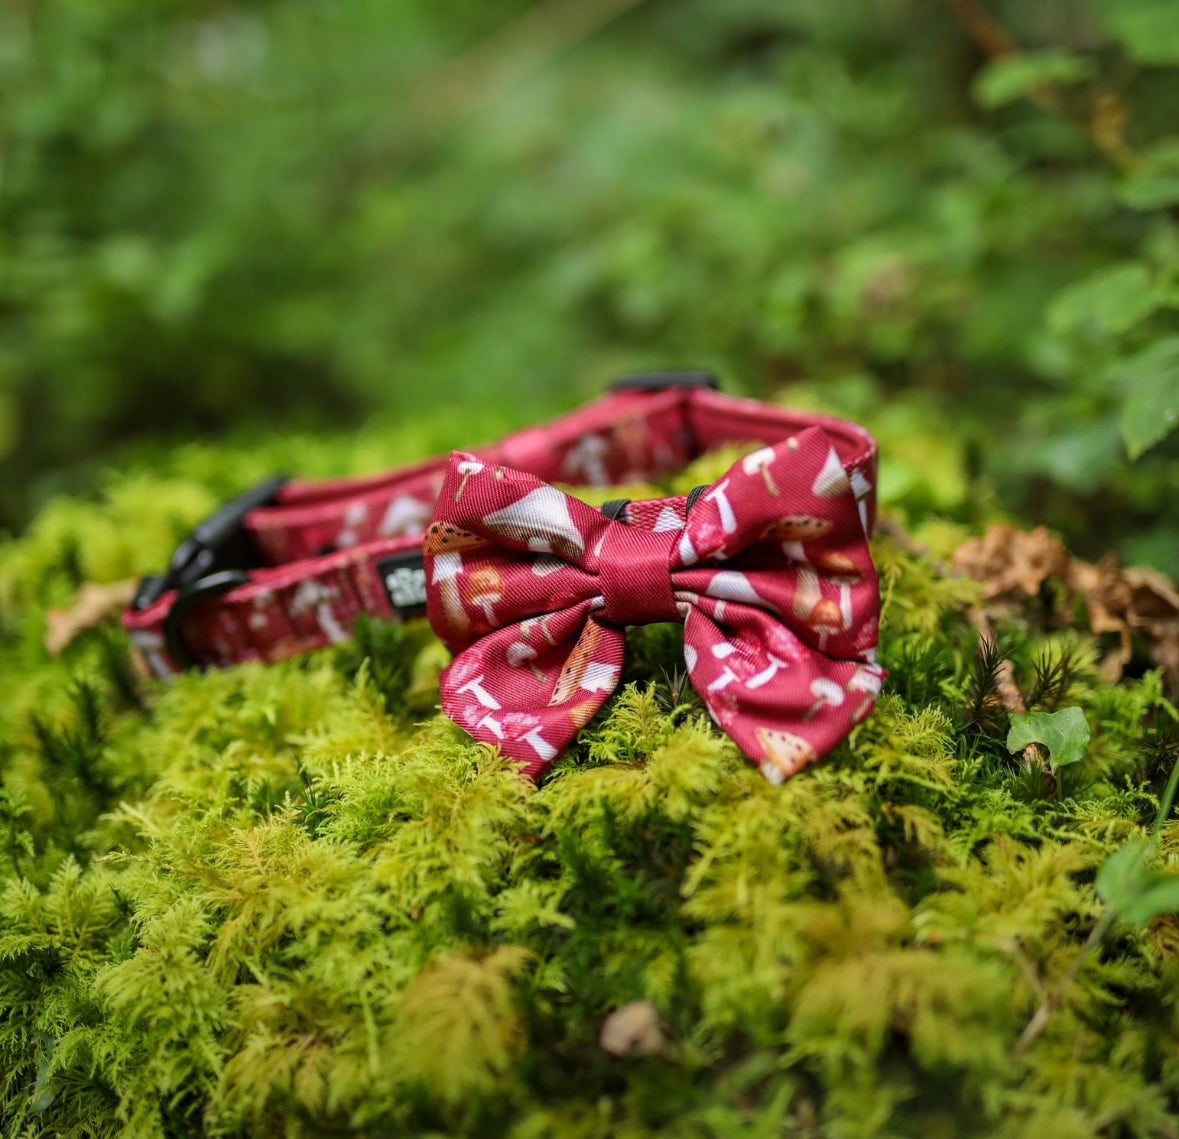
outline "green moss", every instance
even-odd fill
[[[229,454],[211,475],[145,492],[138,477],[117,481],[98,504],[58,503],[0,556],[0,683],[0,1116],[6,1134],[25,1136],[325,1135],[694,1136],[800,1133],[840,1136],[1173,1134],[1179,1125],[1179,1027],[1175,1006],[1179,921],[1167,915],[1140,929],[1120,928],[1080,967],[1042,1035],[1022,1054],[1015,1044],[1035,1009],[1068,972],[1102,909],[1092,879],[1107,851],[1150,830],[1174,755],[1168,727],[1177,717],[1155,672],[1112,686],[1098,682],[1094,639],[1012,622],[998,630],[1023,686],[1045,708],[1081,706],[1093,732],[1088,754],[1048,788],[1005,751],[1006,714],[994,708],[967,613],[975,588],[883,538],[875,542],[886,598],[881,657],[892,672],[875,714],[829,758],[781,787],[770,787],[711,725],[683,681],[676,626],[631,630],[626,684],[538,788],[436,713],[436,677],[446,655],[424,625],[365,628],[353,644],[274,666],[249,665],[140,687],[114,622],[83,635],[56,661],[41,646],[45,608],[65,600],[77,579],[107,580],[152,565],[237,469],[246,478],[257,456]],[[660,1055],[613,1057],[597,1041],[606,1015],[640,998],[655,1003],[668,1040]],[[941,553],[956,535],[934,524],[921,536]],[[717,466],[712,456],[674,481],[691,487]],[[1163,859],[1179,854],[1179,825],[1163,828]],[[188,449],[194,470],[214,471],[213,452]]]

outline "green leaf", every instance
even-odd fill
[[[1135,885],[1146,867],[1145,854],[1148,844],[1145,839],[1137,839],[1127,843],[1110,854],[1100,866],[1095,877],[1094,888],[1099,898],[1108,905],[1117,907],[1126,895]]]
[[[1179,426],[1179,337],[1166,337],[1122,362],[1115,370],[1114,375],[1127,388],[1127,395],[1121,411],[1120,426],[1123,441],[1130,459],[1135,460]]]
[[[1013,753],[1035,742],[1045,747],[1051,752],[1051,766],[1053,771],[1084,758],[1090,736],[1088,724],[1080,708],[1068,707],[1054,713],[1034,712],[1012,715],[1006,748]]]
[[[1179,910],[1179,875],[1161,873],[1148,865],[1146,859],[1151,845],[1145,840],[1140,839],[1129,842],[1108,856],[1099,868],[1094,883],[1095,891],[1123,922],[1133,925],[1145,924],[1160,914]]]
[[[1172,0],[1105,0],[1102,5],[1104,21],[1110,32],[1119,42],[1130,58],[1142,65],[1168,66],[1179,62],[1179,6]]]
[[[1013,53],[990,61],[979,72],[973,85],[973,93],[977,102],[984,107],[993,108],[1012,102],[1035,91],[1039,87],[1048,84],[1059,86],[1085,81],[1094,74],[1094,65],[1090,59],[1061,49],[1047,49],[1042,51]]]
[[[1119,191],[1119,198],[1126,205],[1138,210],[1150,210],[1164,208],[1179,201],[1179,139],[1169,138],[1143,152],[1138,163],[1127,174]]]
[[[1131,925],[1145,924],[1161,914],[1179,910],[1179,875],[1162,873],[1148,869],[1141,880],[1119,908],[1118,914],[1123,921]]]
[[[1115,263],[1068,286],[1059,292],[1050,304],[1047,317],[1050,328],[1058,333],[1089,325],[1104,334],[1117,334],[1128,330],[1160,306],[1162,298],[1146,265],[1139,261],[1132,260]]]

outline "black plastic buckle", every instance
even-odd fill
[[[204,599],[221,594],[249,582],[249,573],[241,569],[234,569],[210,574],[191,583],[181,586],[165,618],[163,626],[163,638],[165,647],[175,664],[182,669],[203,669],[204,665],[193,657],[181,633],[183,620],[195,605]]]
[[[131,605],[133,610],[142,610],[153,604],[166,592],[173,589],[181,590],[204,583],[204,579],[223,576],[226,571],[243,571],[261,564],[259,556],[243,529],[244,518],[253,509],[273,503],[280,489],[290,476],[276,474],[230,500],[198,525],[177,545],[164,574],[143,577]]]
[[[622,376],[612,382],[609,389],[614,392],[629,391],[659,391],[676,387],[719,390],[719,380],[713,373],[705,371],[666,371]]]

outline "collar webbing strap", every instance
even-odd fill
[[[166,574],[146,579],[122,621],[155,674],[165,677],[189,667],[225,666],[252,659],[275,660],[348,638],[361,615],[399,621],[425,614],[425,583],[421,547],[450,457],[442,454],[380,475],[318,481],[274,478],[225,505],[182,542]],[[727,443],[771,444],[814,425],[827,432],[851,481],[866,532],[871,533],[875,518],[876,444],[869,432],[849,421],[791,411],[754,400],[719,394],[699,375],[628,378],[608,394],[545,425],[528,428],[475,451],[480,459],[533,474],[546,481],[595,486],[653,481],[677,471],[708,450]]]

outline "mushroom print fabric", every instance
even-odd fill
[[[684,654],[689,678],[715,721],[772,782],[780,782],[829,751],[871,712],[885,672],[874,663],[880,605],[878,584],[852,486],[827,433],[812,427],[742,459],[715,483],[686,497],[631,502],[617,520],[528,474],[453,453],[424,546],[429,620],[456,657],[441,675],[441,705],[448,716],[478,740],[497,745],[535,778],[563,751],[616,687],[624,660],[624,626],[665,621],[684,623]]]

